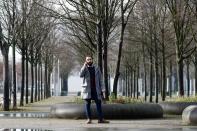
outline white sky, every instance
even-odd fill
[[[68,92],[77,92],[81,90],[81,81],[82,81],[80,77],[78,76],[80,75],[76,76],[78,75],[73,75],[69,77],[68,80]]]
[[[21,60],[21,56],[17,51],[16,53],[16,60],[17,62]],[[12,55],[12,48],[10,48],[9,51],[9,57],[11,63]],[[0,52],[0,61],[3,61],[3,57],[1,51]]]

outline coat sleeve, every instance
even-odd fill
[[[85,76],[86,66],[84,64],[80,71],[80,76],[81,78]]]

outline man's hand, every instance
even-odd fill
[[[85,60],[84,65],[85,66],[87,66],[87,62]]]
[[[106,95],[105,92],[102,92],[103,96],[103,99],[106,99]]]

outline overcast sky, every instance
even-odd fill
[[[16,60],[17,62],[21,60],[21,56],[17,51],[16,53]],[[12,48],[10,48],[9,53],[9,57],[10,61],[8,62],[11,62],[12,58]],[[0,61],[4,60],[3,59],[1,51],[0,52]]]

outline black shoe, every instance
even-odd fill
[[[98,123],[111,123],[109,121],[105,120],[98,120]]]

